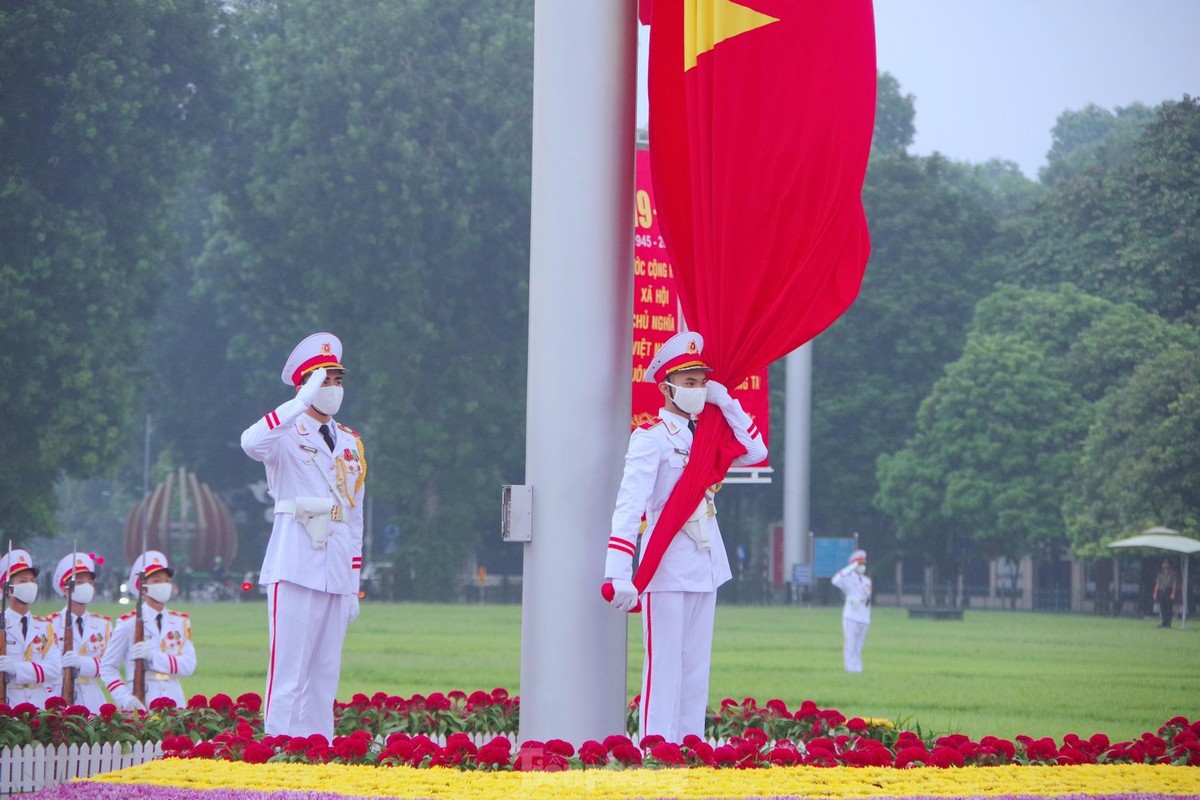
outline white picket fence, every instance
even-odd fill
[[[34,791],[78,778],[87,778],[98,774],[141,764],[162,757],[161,742],[153,743],[76,745],[47,747],[40,745],[0,748],[0,797]]]

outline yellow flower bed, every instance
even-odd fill
[[[583,770],[550,773],[466,772],[454,769],[292,764],[248,764],[237,762],[167,759],[102,775],[90,780],[118,784],[148,784],[199,789],[229,789],[267,792],[286,789],[399,798],[521,798],[525,800],[558,800],[565,797],[585,797],[595,800],[621,800],[646,797],[697,798],[743,798],[789,796],[820,798],[847,798],[927,796],[940,797],[1024,795],[1046,796],[1145,793],[1200,796],[1200,769],[1160,765],[1005,766],[950,769],[839,768],[793,767],[756,770],[673,769]]]

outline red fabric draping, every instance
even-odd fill
[[[658,218],[675,267],[679,295],[687,325],[705,335],[705,360],[714,368],[713,377],[731,387],[816,336],[838,318],[856,298],[871,246],[861,199],[874,121],[876,70],[872,4],[867,0],[653,0],[649,58],[650,152]],[[723,479],[731,461],[744,451],[717,410],[709,408],[698,428],[688,465],[656,524],[659,530],[678,531],[708,486]],[[657,535],[643,553],[634,583],[644,591],[671,538]]]

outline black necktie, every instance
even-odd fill
[[[331,432],[328,426],[324,424],[320,426],[319,430],[328,446],[331,453],[334,449],[334,440],[331,434]]]
[[[83,635],[83,621],[82,616],[76,616],[76,622],[80,637],[84,636]]]
[[[162,628],[162,614],[161,612],[156,615],[157,628],[161,634]]]
[[[689,419],[688,424],[689,429],[694,435],[696,431],[696,420],[692,419]]]
[[[22,633],[23,639],[27,638],[28,632],[28,616],[21,616],[21,623]]]

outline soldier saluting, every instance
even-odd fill
[[[363,536],[363,504],[367,466],[363,441],[355,431],[334,421],[343,399],[342,343],[335,335],[323,332],[304,338],[287,358],[281,378],[296,394],[245,430],[240,441],[247,455],[264,464],[270,494],[274,501],[274,521],[259,580],[267,589],[270,642],[264,708],[264,733],[299,736],[317,733],[333,738],[333,707],[339,681],[343,642],[349,622],[357,616]]]

